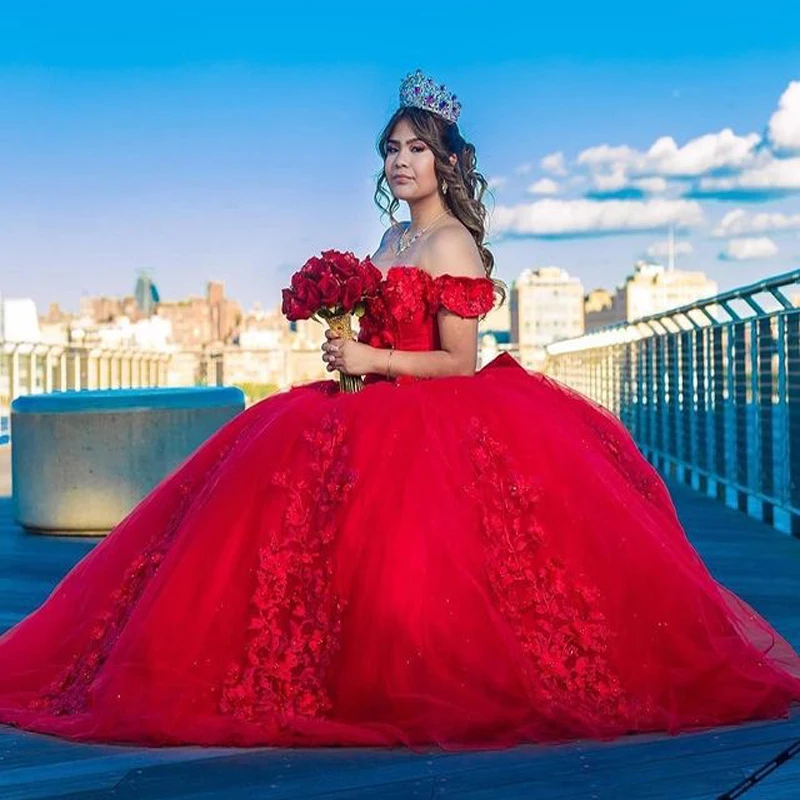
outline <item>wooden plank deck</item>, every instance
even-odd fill
[[[515,798],[603,800],[665,799],[700,800],[717,797],[800,736],[800,713],[788,720],[753,724],[673,737],[656,735],[630,737],[610,743],[580,742],[558,746],[526,746],[503,751],[452,754],[434,750],[418,755],[402,749],[342,748],[318,749],[215,749],[191,747],[154,749],[75,744],[0,727],[0,796],[2,800],[136,798],[200,800],[204,798],[454,798]],[[715,576],[762,612],[796,647],[800,647],[800,543],[676,484],[670,487],[688,533]],[[0,630],[8,627],[42,602],[60,578],[97,540],[31,536],[12,525],[9,498],[0,496]],[[786,764],[744,796],[749,800],[786,800],[800,798],[800,757]],[[0,495],[8,493],[8,448],[0,448]]]

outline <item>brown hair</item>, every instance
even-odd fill
[[[494,257],[484,244],[487,211],[482,199],[488,185],[486,179],[476,168],[476,154],[474,145],[466,141],[461,134],[456,123],[450,122],[437,114],[414,106],[402,106],[394,113],[380,134],[377,145],[378,152],[385,161],[387,153],[387,142],[396,124],[403,119],[407,120],[419,138],[427,144],[434,156],[434,167],[441,199],[446,208],[457,217],[473,236],[479,249],[486,274],[492,281],[502,303],[506,297],[506,288],[503,282],[491,276],[494,266]],[[399,208],[399,200],[388,191],[385,172],[381,168],[374,196],[377,206],[395,223],[394,212]],[[453,152],[458,156],[455,166],[450,163],[449,157]],[[441,182],[446,181],[449,191],[442,195]]]

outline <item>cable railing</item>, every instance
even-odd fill
[[[645,456],[664,473],[784,531],[800,536],[800,310],[795,304],[800,293],[799,269],[667,311],[611,326],[583,336],[548,345],[546,372],[608,408],[625,424]]]

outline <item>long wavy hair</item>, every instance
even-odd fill
[[[486,179],[476,168],[477,159],[474,145],[466,141],[461,134],[456,123],[450,122],[439,115],[414,106],[402,106],[394,113],[379,136],[377,148],[384,163],[387,153],[387,142],[396,124],[403,119],[407,120],[419,138],[430,148],[434,155],[434,166],[439,193],[444,205],[468,229],[475,240],[480,252],[486,274],[492,281],[501,306],[506,297],[505,283],[491,276],[494,269],[494,257],[484,243],[487,211],[482,199],[488,187]],[[383,215],[387,213],[392,224],[397,222],[394,216],[401,202],[388,191],[386,172],[381,168],[378,178],[374,198]],[[455,166],[450,163],[449,156],[454,153],[458,156]],[[442,193],[442,181],[447,182],[448,190],[446,194]]]

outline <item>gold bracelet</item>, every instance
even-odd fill
[[[387,359],[386,376],[387,378],[391,377],[391,370],[390,366],[391,358],[394,352],[394,348],[390,348]]]

